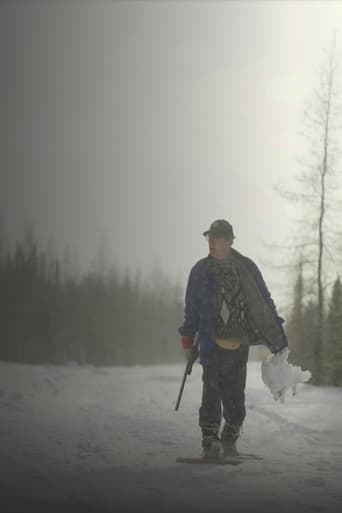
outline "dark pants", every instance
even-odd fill
[[[203,370],[202,379],[203,383],[202,392],[202,402],[199,412],[199,425],[202,429],[205,428],[219,429],[222,418],[222,405],[223,407],[223,417],[227,425],[232,426],[241,426],[246,415],[245,404],[245,392],[247,364],[249,349],[249,345],[242,345],[237,350],[229,350],[214,346],[212,361],[209,366],[203,366]]]

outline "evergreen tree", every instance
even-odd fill
[[[301,257],[299,264],[299,270],[294,289],[294,294],[292,311],[290,317],[286,330],[289,341],[289,348],[291,352],[289,359],[294,362],[301,360],[301,353],[303,349],[303,308],[304,287],[303,270],[303,263]]]
[[[332,293],[326,324],[326,331],[324,349],[324,383],[330,385],[335,385],[342,386],[342,286],[339,276],[335,281],[333,286]]]
[[[296,363],[302,366],[303,369],[311,370],[312,374],[311,383],[316,384],[321,384],[320,375],[317,371],[317,363],[315,350],[320,339],[320,332],[318,328],[319,322],[319,309],[318,305],[315,301],[311,300],[303,309],[301,347],[300,357]]]

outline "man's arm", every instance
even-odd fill
[[[199,318],[198,309],[198,274],[195,268],[192,268],[189,277],[186,290],[185,299],[184,320],[183,324],[179,328],[179,333],[183,336],[182,340],[184,349],[192,347],[191,346],[194,338],[198,329]]]
[[[262,274],[258,267],[251,259],[247,258],[250,269],[253,274],[259,289],[266,302],[267,302],[274,314],[279,326],[283,340],[283,343],[281,347],[274,348],[270,348],[271,352],[277,353],[282,351],[288,347],[288,341],[283,327],[284,319],[280,316],[278,314],[276,306],[267,287]]]

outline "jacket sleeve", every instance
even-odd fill
[[[199,318],[199,314],[198,287],[199,283],[198,274],[195,268],[192,268],[188,280],[185,297],[184,321],[182,326],[180,326],[178,332],[184,337],[189,337],[194,338],[198,330]]]
[[[286,347],[288,347],[288,341],[284,329],[283,325],[285,321],[282,317],[278,314],[276,306],[267,287],[264,279],[258,266],[252,261],[252,271],[254,275],[255,279],[260,291],[270,307],[278,323],[281,334],[282,341],[276,345],[272,344],[269,345],[269,348],[272,353],[277,353],[281,351]]]
[[[251,260],[249,260],[250,267],[257,283],[259,289],[275,315],[278,321],[281,325],[285,322],[283,318],[278,315],[277,309],[275,304],[271,296],[271,294],[267,287],[261,272],[256,264]]]

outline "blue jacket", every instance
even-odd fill
[[[210,363],[212,351],[214,347],[215,320],[217,311],[218,289],[219,284],[210,269],[211,254],[197,262],[192,268],[190,272],[185,295],[185,316],[183,325],[179,327],[179,333],[183,336],[195,337],[198,332],[200,355],[200,364],[205,365]],[[272,352],[277,352],[288,345],[285,333],[282,327],[284,320],[278,314],[276,308],[259,269],[253,261],[232,248],[232,255],[239,264],[244,273],[252,277],[254,288],[258,289],[256,294],[250,293],[251,287],[247,287],[247,302],[249,307],[254,303],[264,303],[258,305],[261,315],[255,315],[250,321],[249,345],[266,344]],[[278,331],[274,337],[274,325]],[[263,314],[266,308],[267,312],[266,318]],[[272,323],[267,324],[271,317]],[[267,337],[268,331],[271,336]]]

